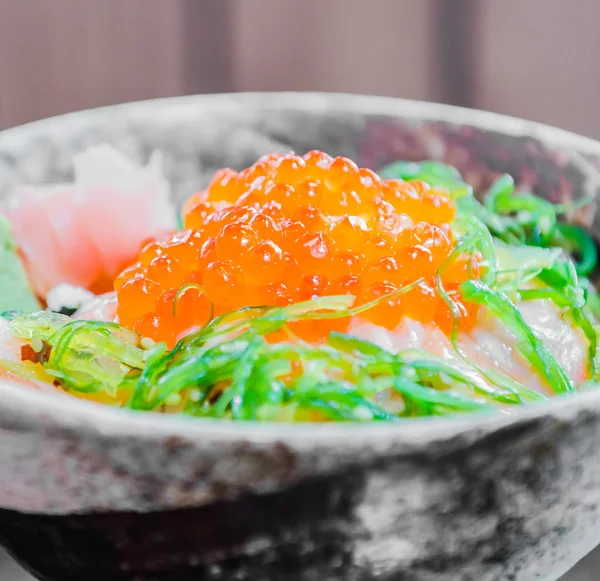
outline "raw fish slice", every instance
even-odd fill
[[[516,337],[496,318],[482,308],[475,327],[467,334],[461,334],[459,342],[463,350],[471,361],[484,370],[496,370],[504,373],[526,386],[548,395],[552,394],[552,390],[519,352]],[[576,385],[587,379],[586,367],[587,341],[580,329],[572,325],[552,302],[547,300],[535,300],[520,303],[518,307],[525,320],[543,339],[548,349],[565,369]],[[474,370],[466,364],[454,350],[450,341],[439,328],[433,325],[406,319],[395,330],[390,331],[372,324],[361,322],[353,325],[350,332],[394,352],[410,349],[422,349],[451,362],[473,376]],[[480,375],[479,381],[486,381]]]
[[[116,293],[111,292],[98,296],[75,312],[73,316],[74,319],[105,321],[114,321],[116,318],[118,303]]]
[[[33,288],[39,296],[44,297],[50,289],[61,283],[67,283],[97,292],[112,291],[112,281],[119,271],[132,260],[144,240],[176,228],[176,211],[169,201],[170,191],[169,185],[162,173],[160,156],[154,154],[147,166],[141,167],[135,165],[109,146],[98,146],[74,157],[75,180],[73,184],[34,187],[22,186],[15,189],[2,211],[10,220]]]

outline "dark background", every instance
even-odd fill
[[[0,0],[0,129],[68,111],[132,100],[206,92],[300,90],[357,92],[436,101],[491,110],[559,126],[600,139],[598,104],[600,93],[600,2],[596,0],[60,0]],[[597,581],[600,556],[591,556],[562,581]],[[0,554],[0,580],[23,581],[27,578]]]

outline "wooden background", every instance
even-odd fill
[[[600,138],[600,122],[596,96],[600,94],[599,33],[600,4],[593,0],[301,0],[34,0],[0,0],[0,128],[67,111],[137,99],[201,92],[259,90],[305,90],[346,91],[408,97],[473,106],[547,122]]]
[[[600,13],[599,0],[65,0],[0,0],[0,129],[68,111],[138,99],[204,92],[259,90],[349,91],[439,101],[491,110],[545,122],[600,138],[598,103],[600,92],[600,35],[597,30]],[[596,581],[600,555],[597,551],[562,581]],[[0,579],[10,581],[29,579],[0,554]]]

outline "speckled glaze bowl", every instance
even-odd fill
[[[458,420],[436,419],[413,420],[395,425],[301,425],[225,423],[129,412],[46,396],[2,382],[0,392],[0,542],[40,579],[51,581],[180,581],[227,580],[270,581],[509,581],[555,580],[600,541],[600,393],[578,394],[519,411],[511,416],[472,416]],[[243,168],[268,151],[324,149],[333,155],[343,154],[375,169],[394,159],[440,158],[456,165],[476,188],[482,188],[499,172],[509,172],[521,183],[556,202],[599,192],[600,144],[556,129],[496,115],[432,104],[370,97],[308,94],[245,94],[190,97],[130,104],[68,115],[9,130],[0,134],[0,196],[18,182],[55,182],[69,177],[72,155],[90,145],[108,142],[141,162],[155,149],[163,150],[178,200],[207,183],[214,170],[223,166]],[[598,231],[593,210],[572,218]]]

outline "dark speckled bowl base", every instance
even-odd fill
[[[385,437],[359,425],[348,439],[313,427],[313,433],[282,426],[264,438],[259,430],[217,433],[210,426],[173,423],[157,432],[154,423],[105,410],[92,413],[69,403],[66,409],[22,404],[20,392],[3,391],[0,403],[0,542],[39,579],[56,581],[554,581],[600,539],[600,402],[596,394],[571,398],[531,413],[530,419],[512,418],[420,423],[391,427]],[[0,133],[0,196],[6,195],[15,184],[57,182],[70,178],[72,155],[91,145],[108,142],[138,161],[146,161],[153,149],[164,151],[166,168],[178,202],[206,184],[215,170],[228,165],[241,170],[266,152],[321,149],[333,155],[346,155],[376,170],[393,159],[442,159],[456,166],[479,192],[499,173],[510,172],[520,184],[556,202],[598,195],[600,145],[580,137],[516,120],[432,105],[336,95],[256,95],[199,97],[138,104],[77,114]],[[570,217],[599,232],[594,206]]]
[[[198,581],[220,579],[235,579],[252,581],[271,580],[286,581],[348,578],[349,555],[348,540],[354,525],[352,516],[353,496],[361,490],[360,477],[349,473],[339,476],[344,479],[343,487],[326,480],[310,482],[283,492],[258,497],[252,496],[230,503],[216,503],[207,507],[140,515],[135,513],[60,517],[33,515],[26,516],[8,511],[0,511],[0,539],[17,559],[24,561],[34,574],[47,581]],[[249,554],[232,557],[253,538]]]

